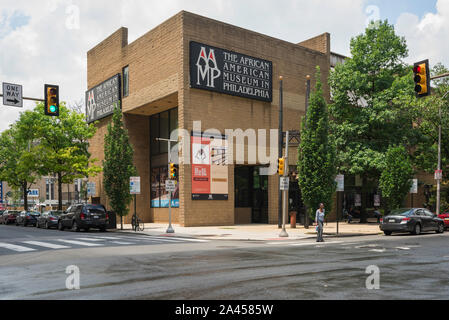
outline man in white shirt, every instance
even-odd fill
[[[325,213],[324,204],[322,203],[321,202],[320,207],[316,212],[316,215],[315,220],[317,227],[317,242],[324,242],[323,237],[323,229]]]

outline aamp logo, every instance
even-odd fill
[[[94,118],[94,114],[96,107],[95,96],[93,91],[89,91],[91,92],[88,92],[87,107],[87,113],[88,119],[92,119]]]
[[[215,88],[215,80],[221,76],[221,72],[218,67],[214,49],[210,49],[208,54],[205,47],[201,47],[201,50],[196,64],[197,68],[197,85],[202,85],[201,81],[206,82],[206,86],[213,88]]]

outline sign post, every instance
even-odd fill
[[[289,171],[288,163],[289,135],[289,131],[287,131],[286,134],[285,160],[286,166],[286,167],[284,171],[284,176],[280,178],[280,184],[282,192],[282,201],[283,205],[282,216],[282,230],[279,236],[280,237],[289,237],[288,233],[286,231],[286,220],[288,205],[287,203],[288,199],[289,179],[288,175]]]
[[[168,172],[170,172],[171,154],[171,142],[177,143],[179,141],[174,140],[159,138],[154,139],[157,141],[164,141],[168,143],[168,164],[167,169],[168,167]],[[171,206],[171,195],[174,190],[168,192],[169,194],[169,226],[166,232],[168,234],[175,233],[175,232],[172,226]],[[166,181],[166,187],[168,186]],[[168,184],[171,185],[171,183]],[[170,185],[169,188],[171,188]]]
[[[137,222],[136,195],[139,194],[140,194],[140,177],[130,177],[130,194],[134,195],[134,221]],[[135,230],[136,232],[137,230],[137,223],[135,223],[133,227]]]
[[[341,217],[340,213],[343,212],[341,197],[341,193],[344,192],[344,175],[337,175],[335,180],[337,184],[337,200],[338,204],[337,211],[337,228],[336,232],[338,236],[339,233],[339,221]]]

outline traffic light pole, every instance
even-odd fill
[[[279,236],[280,237],[289,237],[288,233],[286,231],[286,220],[288,205],[288,190],[283,190],[282,193],[282,205],[283,203],[282,210],[282,230]],[[284,178],[289,176],[288,175],[289,171],[288,168],[289,168],[288,164],[289,144],[289,131],[287,131],[286,134],[285,158],[284,175],[283,173]]]
[[[27,100],[41,102],[45,102],[45,100],[43,99],[34,98],[26,97],[22,97],[23,100]],[[3,94],[0,94],[0,97],[3,97]]]
[[[280,159],[282,157],[283,145],[283,77],[281,76],[278,78],[280,79],[279,100],[279,138],[278,155]],[[279,188],[278,195],[278,227],[280,228],[282,227],[281,223],[282,219],[282,192]],[[280,179],[279,177],[279,181],[280,183]]]
[[[179,141],[175,140],[174,140],[159,138],[154,139],[157,141],[164,141],[168,143],[168,173],[170,172],[171,154],[171,142],[175,142],[176,143]],[[172,226],[171,204],[171,196],[172,192],[170,190],[169,193],[169,226],[166,232],[168,234],[175,233],[175,232]]]

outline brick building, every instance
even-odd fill
[[[128,43],[128,29],[121,28],[87,52],[87,75],[86,110],[88,121],[98,120],[96,135],[91,140],[90,151],[95,159],[104,160],[104,140],[113,106],[120,100],[125,124],[135,151],[134,160],[141,182],[141,194],[137,196],[137,209],[139,216],[148,222],[168,222],[168,194],[165,190],[168,159],[167,144],[154,138],[169,138],[172,131],[178,129],[190,133],[191,144],[177,146],[174,153],[185,157],[188,150],[191,163],[179,163],[177,191],[173,194],[172,207],[173,221],[185,226],[228,225],[247,223],[278,223],[278,196],[279,184],[277,175],[259,175],[259,168],[264,166],[257,149],[245,147],[243,163],[233,159],[228,165],[220,166],[220,158],[214,159],[222,149],[213,146],[214,140],[206,137],[205,142],[199,138],[194,122],[201,121],[201,132],[212,127],[219,131],[226,146],[230,146],[226,129],[242,129],[267,130],[269,139],[269,129],[279,129],[279,77],[283,76],[283,130],[299,130],[302,117],[305,113],[306,76],[311,74],[313,86],[316,66],[320,66],[326,100],[330,99],[327,81],[330,69],[345,58],[330,52],[330,34],[326,33],[297,44],[288,42],[187,12],[182,11],[131,43]],[[96,197],[92,200],[108,205],[101,174],[90,180],[96,183]],[[289,166],[291,171],[296,170],[297,144],[290,148]],[[125,221],[130,222],[130,214]]]

